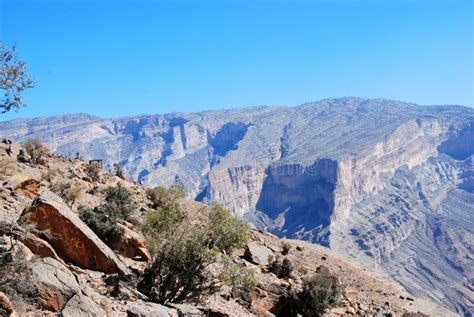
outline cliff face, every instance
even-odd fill
[[[325,245],[353,257],[362,263],[378,265],[414,294],[432,298],[459,312],[472,310],[474,305],[473,284],[474,214],[474,172],[472,163],[474,154],[474,110],[455,106],[424,107],[388,100],[366,100],[355,97],[321,101],[292,108],[278,107],[262,107],[190,114],[171,114],[163,116],[147,116],[109,120],[82,115],[75,115],[0,123],[0,135],[22,141],[36,136],[58,153],[74,156],[77,152],[85,158],[104,158],[107,167],[118,161],[133,179],[147,186],[168,185],[178,182],[184,183],[192,198],[201,201],[218,201],[256,226],[283,237],[298,238]]]

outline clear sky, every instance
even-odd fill
[[[114,0],[90,1],[0,0],[0,40],[9,46],[16,43],[19,56],[28,62],[30,72],[36,81],[36,87],[26,95],[27,108],[1,116],[0,120],[65,113],[84,112],[106,117],[178,111],[196,111],[255,105],[294,105],[326,98],[347,96],[380,97],[426,104],[449,104],[474,105],[473,88],[473,0],[299,1],[232,0],[208,1],[189,0],[161,1]]]

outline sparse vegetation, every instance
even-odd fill
[[[220,278],[228,285],[232,287],[231,291],[234,297],[241,297],[245,298],[249,293],[251,289],[257,286],[257,281],[253,272],[252,269],[239,265],[233,264],[222,274]]]
[[[279,302],[272,311],[278,316],[296,316],[299,314],[306,317],[315,317],[322,316],[327,309],[334,306],[338,303],[342,293],[342,288],[336,276],[332,275],[327,267],[321,266],[317,270],[314,276],[304,282],[302,291],[298,293],[293,292],[281,297]]]
[[[52,182],[54,178],[58,177],[62,176],[61,177],[65,175],[65,172],[62,170],[58,168],[53,169],[52,167],[51,169],[49,169],[45,172],[42,175],[41,179],[44,180],[48,182]]]
[[[284,278],[289,277],[293,269],[291,262],[287,257],[282,260],[279,259],[281,258],[277,256],[274,260],[272,257],[270,257],[268,267],[269,271],[273,273],[278,277],[280,278]]]
[[[157,208],[163,206],[171,206],[175,205],[182,199],[186,198],[186,191],[183,185],[179,184],[178,185],[174,185],[168,188],[167,187],[161,186],[151,189],[147,189],[146,193],[152,204],[152,208]]]
[[[107,187],[104,191],[105,197],[105,203],[98,207],[105,213],[113,215],[120,219],[126,220],[130,220],[132,214],[135,208],[133,202],[132,195],[128,189],[124,187],[119,183],[115,186],[111,186]]]
[[[11,110],[17,110],[24,105],[22,96],[24,91],[33,87],[34,85],[32,78],[26,71],[26,63],[16,58],[15,53],[15,46],[11,49],[7,48],[0,42],[0,87],[3,92],[3,96],[0,102],[0,113],[5,113]]]
[[[90,164],[86,164],[84,168],[85,173],[90,177],[93,182],[98,182],[101,178],[102,169],[100,164],[96,163],[92,163]]]
[[[44,158],[49,154],[49,150],[38,140],[37,139],[33,139],[23,143],[22,147],[27,157],[23,158],[27,161],[35,165],[44,164]]]
[[[79,185],[68,183],[54,183],[49,186],[50,190],[54,192],[63,199],[65,203],[71,207],[72,207],[77,200],[82,194],[84,190],[84,187]]]

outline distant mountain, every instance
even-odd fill
[[[411,293],[440,302],[451,309],[467,315],[474,310],[474,109],[457,106],[423,106],[382,99],[341,98],[324,100],[295,107],[260,107],[196,113],[180,113],[112,119],[102,119],[82,114],[12,121],[0,123],[0,135],[19,141],[37,137],[58,153],[74,156],[78,153],[85,158],[102,158],[108,167],[118,161],[131,177],[146,186],[169,185],[178,182],[184,184],[193,198],[199,201],[218,201],[256,226],[282,237],[297,238],[324,245],[350,256],[362,263],[380,266]]]

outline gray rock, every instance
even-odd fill
[[[69,299],[80,292],[79,284],[75,276],[61,263],[51,258],[41,258],[34,262],[31,267],[31,276],[30,280],[37,296],[42,306],[46,309],[53,311],[57,311],[61,309]]]
[[[270,256],[273,256],[273,252],[268,248],[264,246],[258,244],[254,242],[251,242],[246,245],[244,255],[247,260],[255,264],[259,265],[264,266],[268,265],[268,260]]]
[[[176,309],[179,317],[203,317],[207,315],[201,310],[195,306],[188,304],[172,304],[170,306]]]
[[[66,317],[106,317],[107,313],[95,302],[87,296],[80,294],[76,294],[68,301],[66,305],[61,312],[61,316]]]
[[[178,312],[174,309],[159,304],[141,301],[128,305],[127,310],[127,316],[130,317],[178,317]]]

